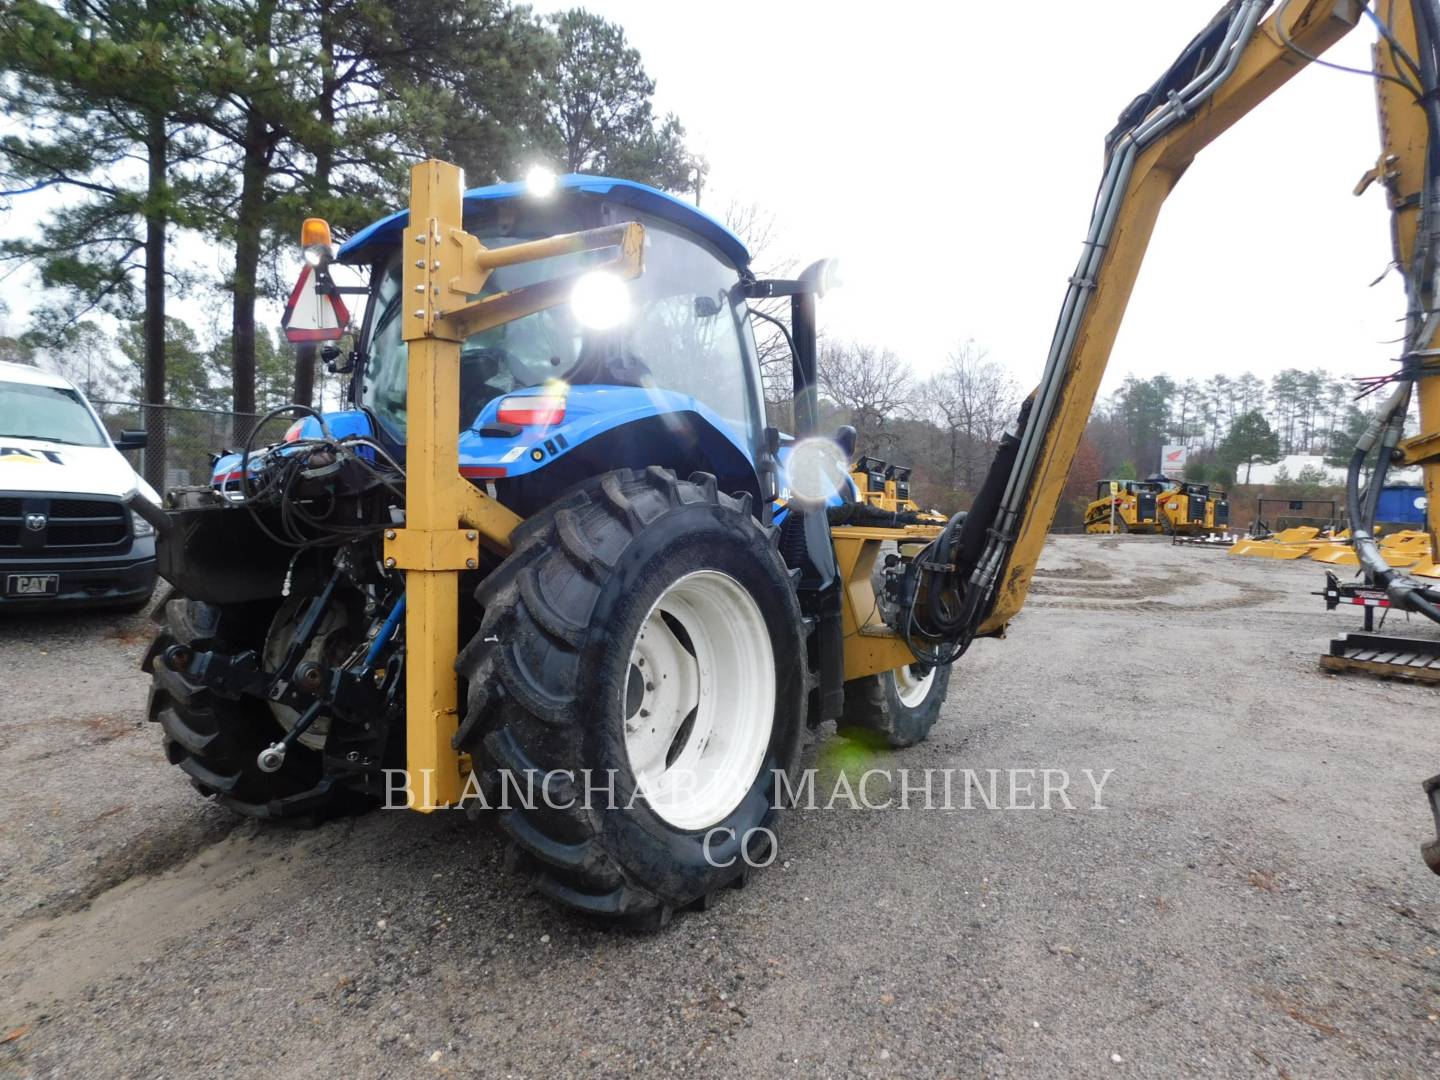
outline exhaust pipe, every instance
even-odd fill
[[[167,540],[173,531],[173,523],[167,513],[136,490],[125,500],[130,509],[154,527],[159,538]]]

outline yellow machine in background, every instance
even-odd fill
[[[1085,532],[1095,534],[1130,533],[1152,534],[1160,532],[1161,524],[1157,506],[1163,485],[1155,481],[1125,480],[1102,480],[1097,483],[1096,498],[1087,505],[1085,516]]]
[[[891,512],[919,512],[922,508],[910,498],[912,468],[890,464],[875,457],[866,455],[859,458],[853,466],[850,475],[855,484],[859,502]]]
[[[1231,508],[1228,495],[1224,490],[1210,489],[1204,528],[1206,532],[1213,534],[1229,532],[1231,523]]]
[[[1102,480],[1097,483],[1096,498],[1087,505],[1085,516],[1086,533],[1095,534],[1130,533],[1193,536],[1226,532],[1230,524],[1230,506],[1225,492],[1213,492],[1208,485],[1169,480],[1157,476],[1147,480]]]
[[[1229,501],[1223,492],[1212,493],[1210,485],[1171,480],[1169,485],[1158,500],[1161,531],[1180,536],[1194,536],[1226,531],[1230,522]]]

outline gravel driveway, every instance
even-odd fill
[[[458,814],[387,813],[336,821],[314,830],[236,824],[164,763],[157,732],[143,720],[147,680],[137,669],[150,625],[142,616],[7,617],[0,625],[0,1075],[74,1077],[1273,1075],[1431,1076],[1440,1062],[1440,881],[1423,868],[1416,845],[1432,831],[1419,782],[1440,768],[1436,689],[1319,673],[1315,658],[1333,632],[1358,627],[1358,614],[1325,613],[1314,565],[1238,558],[1130,538],[1058,538],[1048,549],[1027,610],[1004,641],[979,643],[957,666],[948,708],[927,744],[898,753],[871,752],[824,731],[809,749],[822,805],[842,774],[998,770],[996,809],[975,797],[964,810],[959,774],[950,809],[900,808],[898,783],[872,776],[866,797],[886,809],[830,809],[791,813],[780,831],[779,862],[708,909],[646,937],[581,922],[518,888],[490,831]],[[1011,770],[1064,770],[1074,810],[1006,808],[1038,800],[1042,785],[1010,798]],[[1099,811],[1083,769],[1105,780]]]

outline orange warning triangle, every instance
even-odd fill
[[[342,337],[349,322],[349,314],[338,293],[321,293],[312,266],[305,264],[302,269],[282,316],[281,325],[288,341],[298,343],[335,340]]]

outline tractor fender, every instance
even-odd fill
[[[728,494],[748,493],[758,513],[761,509],[759,479],[753,461],[736,441],[727,423],[692,409],[628,417],[620,422],[591,429],[582,442],[567,441],[571,445],[548,457],[543,467],[526,470],[496,482],[501,501],[523,517],[533,516],[564,492],[593,477],[615,469],[658,466],[685,477],[697,472],[715,475],[719,489]],[[468,471],[462,440],[462,475]],[[552,431],[544,442],[560,443]]]

